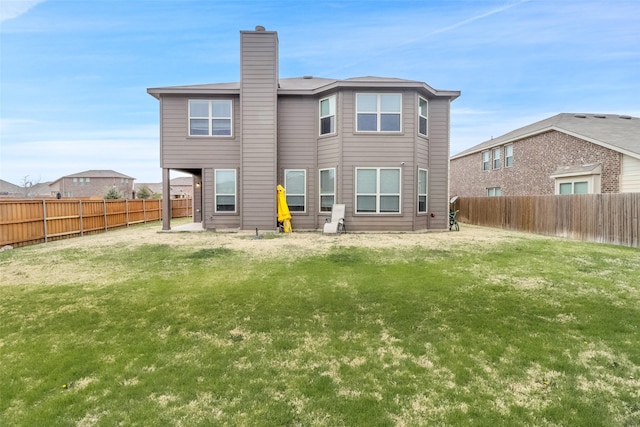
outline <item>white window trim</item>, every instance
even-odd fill
[[[291,196],[303,196],[304,200],[303,209],[302,211],[291,211],[291,214],[302,214],[307,212],[307,169],[284,169],[284,185],[286,197]],[[289,193],[287,186],[287,172],[303,172],[304,181],[303,185],[304,193],[301,194],[297,193]]]
[[[188,99],[188,107],[187,128],[189,137],[200,138],[232,138],[234,133],[233,112],[234,105],[232,99]],[[213,119],[228,119],[230,122],[230,135],[213,135],[212,122]],[[195,135],[191,134],[191,119],[207,119],[208,123],[208,135]],[[201,117],[199,116],[191,117],[191,101],[197,101],[208,102],[208,117]],[[230,103],[230,117],[215,116],[217,117],[212,116],[213,112],[213,101],[225,101]]]
[[[355,125],[357,133],[369,133],[367,134],[376,133],[402,133],[403,113],[403,98],[402,93],[371,92],[357,92],[355,95],[356,112],[355,117]],[[358,130],[358,114],[360,113],[358,109],[358,94],[372,95],[376,95],[377,99],[377,109],[376,113],[377,117],[376,122],[377,130]],[[385,112],[391,114],[399,114],[399,130],[396,131],[380,130],[381,124],[381,108],[381,95],[398,95],[400,98],[400,111],[391,113]],[[374,114],[370,112],[364,112],[361,114]]]
[[[575,188],[574,188],[576,183],[587,182],[588,189],[586,194],[600,194],[600,183],[601,175],[582,175],[580,176],[576,176],[560,178],[555,178],[555,194],[560,196],[560,184],[564,184],[571,183],[572,192],[569,194],[574,194]]]
[[[497,170],[501,169],[501,159],[502,151],[501,147],[496,147],[491,150],[491,166],[493,170]],[[498,162],[496,167],[496,161]]]
[[[502,196],[502,191],[501,187],[491,187],[487,188],[487,196],[490,197],[498,197]],[[496,194],[498,192],[501,194]]]
[[[509,145],[505,145],[505,151],[504,149],[505,155],[504,164],[505,168],[512,167],[513,167],[514,162],[514,158],[513,149],[514,145],[512,144],[507,144]],[[511,156],[508,156],[507,153],[507,148],[510,147],[511,147]],[[508,165],[508,158],[511,158],[511,165]]]
[[[337,182],[336,168],[323,168],[319,169],[318,180],[318,190],[319,194],[318,203],[318,208],[320,213],[326,213],[331,211],[322,211],[322,196],[333,196],[334,204],[336,203],[336,190]],[[322,193],[322,171],[330,171],[333,170],[333,189],[331,193],[326,193],[328,192]]]
[[[318,104],[319,110],[319,136],[335,135],[337,132],[337,99],[336,95],[332,95],[327,97],[320,99]],[[333,117],[334,119],[333,121],[334,127],[333,131],[328,133],[322,133],[322,119],[329,117]],[[333,114],[322,116],[322,101],[329,101],[330,109],[333,105]]]
[[[418,107],[418,127],[417,125],[418,134],[424,136],[428,136],[428,128],[429,124],[428,115],[429,103],[427,99],[423,97],[419,96]],[[426,111],[427,116],[423,116],[420,112],[420,101],[424,101],[426,104],[427,113]],[[420,130],[420,119],[423,118],[426,120],[426,133],[421,133]]]
[[[418,179],[416,183],[417,194],[417,198],[416,203],[417,203],[416,208],[418,214],[424,214],[428,213],[429,198],[428,195],[428,188],[429,178],[428,169],[418,168]],[[420,193],[418,182],[419,182],[419,177],[421,172],[424,172],[426,177],[425,184],[425,193]],[[425,196],[425,210],[423,211],[420,210],[420,196]]]
[[[355,170],[354,184],[355,188],[354,195],[355,196],[354,203],[355,208],[354,210],[356,215],[398,215],[402,214],[402,168],[398,167],[356,167]],[[399,170],[399,193],[380,193],[380,170]],[[376,170],[376,193],[358,193],[357,184],[357,176],[359,170]],[[371,196],[376,196],[376,212],[358,212],[358,195]],[[380,212],[380,196],[398,196],[398,212]]]
[[[488,172],[491,168],[491,156],[490,151],[486,150],[481,153],[481,170],[484,172]],[[487,167],[485,169],[485,163]],[[486,161],[485,159],[486,156]]]
[[[238,207],[238,195],[237,197],[238,189],[238,184],[237,169],[215,169],[214,172],[214,201],[213,199],[214,205],[214,212],[224,214],[230,214],[237,213]],[[218,211],[217,206],[218,206],[217,199],[218,194],[217,191],[217,172],[223,171],[227,172],[232,171],[234,175],[234,194],[233,192],[234,200],[234,211]],[[220,196],[228,196],[232,194],[221,193]]]

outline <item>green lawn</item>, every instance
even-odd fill
[[[640,250],[520,235],[493,245],[472,240],[439,248],[416,246],[386,249],[335,245],[329,251],[290,258],[263,257],[216,243],[216,234],[200,233],[197,245],[188,243],[191,236],[179,234],[181,243],[114,244],[86,249],[58,242],[0,252],[0,269],[5,272],[0,292],[0,425],[37,426],[51,425],[104,426],[124,425],[335,426],[640,426]],[[46,284],[37,283],[14,269],[25,262],[49,275]],[[327,238],[309,232],[308,239]]]

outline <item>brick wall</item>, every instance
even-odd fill
[[[482,171],[482,152],[451,160],[450,171],[450,194],[469,197],[487,195],[487,188],[500,187],[503,195],[551,195],[555,193],[554,179],[549,177],[561,166],[574,166],[592,163],[602,163],[601,193],[615,193],[619,191],[619,178],[621,166],[621,154],[615,151],[557,131],[551,131],[513,142],[513,167],[504,168],[504,144],[501,148],[501,168],[496,170]]]

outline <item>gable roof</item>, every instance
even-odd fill
[[[123,178],[130,179],[134,180],[135,178],[129,176],[112,170],[88,170],[81,172],[77,173],[63,176],[52,182],[52,184],[57,182],[65,178],[87,177],[90,178]]]
[[[393,78],[368,76],[351,78],[343,80],[323,78],[310,76],[292,78],[278,79],[278,95],[314,95],[341,87],[388,88],[415,88],[435,96],[448,97],[452,100],[460,96],[460,91],[440,90],[435,89],[423,82]],[[195,95],[240,95],[240,82],[234,83],[223,83],[153,88],[146,89],[148,93],[158,99],[164,94]]]
[[[630,116],[611,114],[562,113],[523,127],[510,132],[501,136],[484,142],[461,152],[451,157],[453,159],[479,152],[501,145],[553,130],[567,134],[633,157],[640,159],[640,118]]]

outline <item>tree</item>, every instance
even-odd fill
[[[152,193],[150,189],[145,185],[138,191],[136,197],[139,199],[149,199],[152,195]]]
[[[122,193],[116,186],[112,186],[107,192],[104,198],[107,199],[120,199],[124,198]]]
[[[23,191],[24,193],[24,197],[30,197],[34,196],[33,191],[32,191],[34,186],[38,185],[41,181],[39,179],[34,181],[29,179],[29,175],[25,175],[23,179],[22,184]]]

